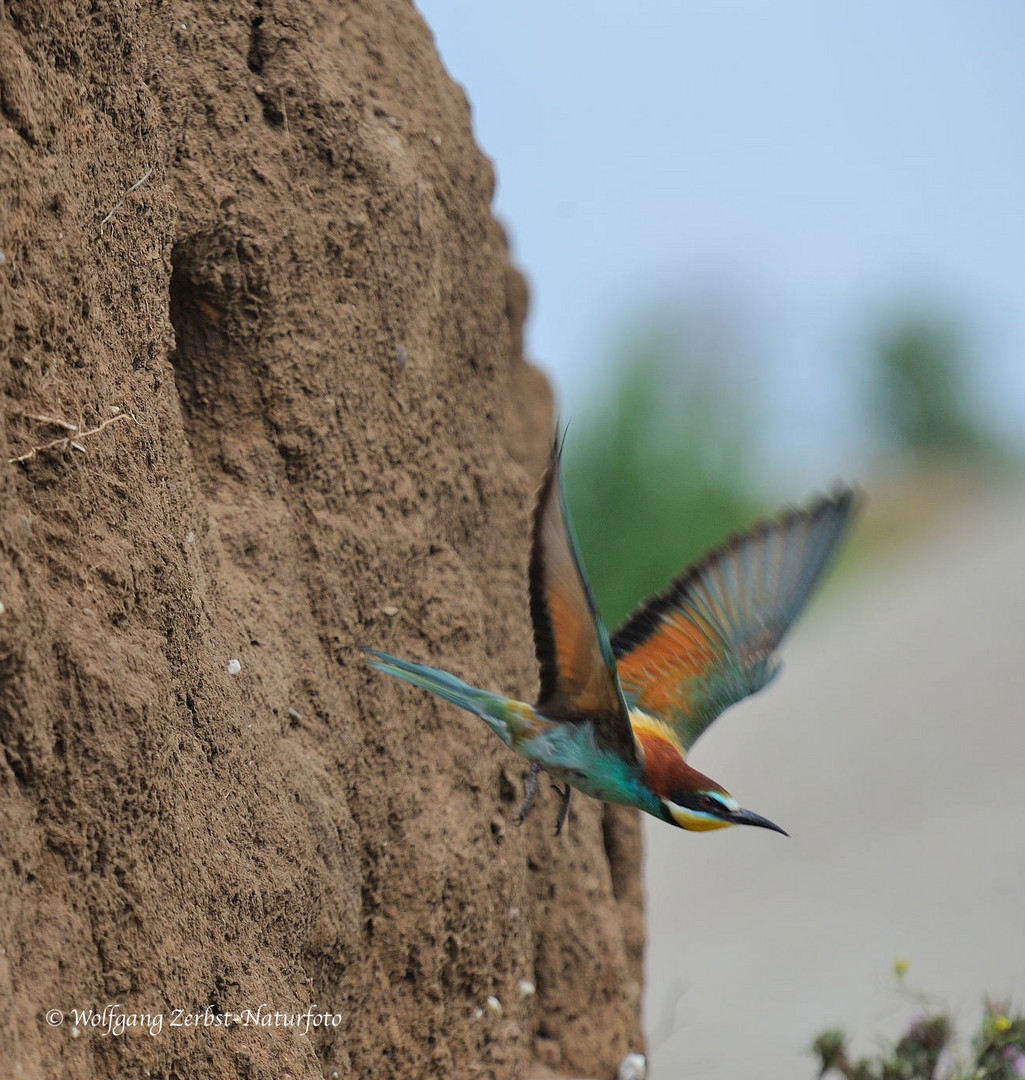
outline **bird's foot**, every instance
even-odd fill
[[[558,792],[561,798],[561,803],[556,825],[555,835],[560,836],[568,816],[572,792],[571,786],[567,783],[563,788],[553,783],[553,788]]]
[[[537,789],[538,777],[541,771],[541,767],[537,762],[532,762],[525,781],[524,798],[517,816],[517,825],[522,827],[531,809]]]

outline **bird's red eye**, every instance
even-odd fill
[[[701,808],[706,811],[713,812],[716,810],[717,806],[716,800],[709,796],[706,795],[701,797],[700,802]]]

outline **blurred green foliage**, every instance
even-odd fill
[[[971,367],[963,333],[953,322],[936,314],[908,309],[886,320],[875,333],[872,354],[873,367],[868,412],[872,428],[885,444],[917,459],[955,456],[976,461],[1001,457],[994,438],[970,405],[969,380]]]
[[[666,586],[688,563],[748,523],[759,507],[754,494],[752,420],[745,407],[718,377],[699,374],[681,353],[685,345],[676,334],[656,329],[626,345],[619,366],[620,378],[605,401],[580,428],[571,427],[567,444],[567,492],[585,563],[598,605],[611,630],[641,601]]]
[[[827,1031],[816,1039],[812,1048],[820,1063],[820,1078],[833,1072],[850,1080],[936,1080],[942,1059],[952,1049],[953,1027],[948,1017],[940,1014],[918,1018],[889,1053],[874,1059],[851,1060],[845,1035],[839,1031]],[[1008,1016],[1005,1007],[988,1004],[980,1028],[974,1037],[966,1060],[954,1060],[944,1073],[945,1080],[1018,1080],[1025,1075],[1025,1016]]]
[[[759,496],[757,459],[769,418],[749,379],[737,378],[737,342],[719,328],[740,319],[724,309],[708,324],[692,319],[690,325],[656,311],[643,321],[645,330],[624,336],[614,359],[614,380],[596,406],[570,427],[566,454],[567,492],[584,559],[600,610],[611,631],[641,600],[661,590],[690,563],[767,509]],[[992,477],[1017,462],[971,405],[972,354],[956,321],[918,304],[903,304],[875,322],[857,376],[868,393],[857,394],[852,380],[850,399],[862,405],[862,425],[879,452],[876,468],[912,462],[926,470],[957,464]],[[921,470],[909,478],[894,468],[896,482],[922,484]]]

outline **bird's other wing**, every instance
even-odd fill
[[[536,709],[548,718],[569,722],[593,721],[597,739],[607,748],[629,762],[637,761],[635,744],[611,646],[584,575],[561,482],[561,448],[557,439],[553,446],[534,515],[532,548],[529,573],[530,607],[534,631],[535,649],[540,669],[540,694]]]
[[[801,610],[847,528],[859,501],[855,490],[842,486],[804,509],[790,508],[774,521],[763,522],[729,540],[689,568],[660,595],[645,602],[612,636],[622,688],[629,705],[660,716],[675,729],[685,750],[689,748],[724,709],[764,687],[780,669],[774,651]]]

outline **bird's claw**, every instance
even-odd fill
[[[560,836],[568,816],[572,791],[572,789],[568,783],[563,787],[553,783],[553,788],[561,796],[561,803],[557,820],[555,832],[555,836]]]
[[[541,766],[537,762],[532,762],[525,780],[524,791],[524,798],[517,815],[516,824],[522,827],[532,807],[538,786],[538,778],[542,770]],[[570,785],[560,786],[553,782],[552,787],[560,796],[561,802],[556,825],[555,835],[560,836],[568,816],[572,791]]]
[[[535,762],[532,762],[525,781],[524,798],[518,813],[516,822],[519,827],[523,825],[531,809],[537,789],[538,777],[541,771],[541,766]]]

